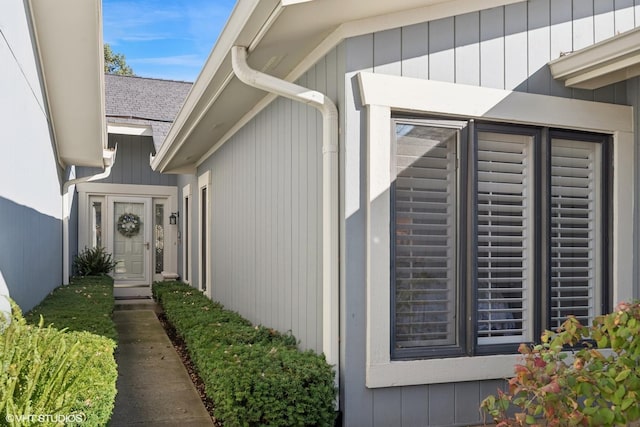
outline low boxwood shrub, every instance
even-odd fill
[[[112,316],[114,306],[113,287],[113,280],[108,276],[89,276],[85,277],[74,277],[69,285],[60,286],[54,290],[37,306],[24,316],[28,323],[38,324],[42,315],[46,325],[50,324],[59,329],[65,328],[71,331],[85,331],[117,340],[117,334]]]
[[[42,320],[38,325],[28,324],[19,312],[19,308],[14,304],[12,320],[0,336],[0,420],[2,425],[18,426],[31,425],[56,426],[64,425],[101,426],[107,425],[112,413],[116,390],[117,371],[113,353],[116,344],[111,339],[85,332],[66,332],[49,326],[44,328]]]
[[[166,317],[186,343],[191,358],[205,384],[207,395],[214,401],[216,417],[226,426],[333,426],[335,418],[334,401],[336,393],[333,370],[327,363],[323,355],[318,355],[310,351],[302,352],[297,349],[295,337],[261,326],[254,326],[238,314],[223,308],[221,304],[211,301],[199,291],[179,282],[158,282],[153,285],[153,295],[163,307]]]
[[[509,380],[508,392],[498,391],[497,396],[488,396],[480,406],[491,415],[499,427],[532,425],[551,426],[602,426],[631,425],[640,419],[640,303],[620,303],[611,314],[597,317],[591,327],[583,326],[575,317],[570,317],[557,332],[546,331],[542,337],[542,343],[537,345],[522,344],[519,349],[524,361],[515,366],[515,376]]]

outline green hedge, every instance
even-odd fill
[[[112,414],[116,391],[117,370],[114,355],[115,343],[112,339],[85,332],[62,331],[50,326],[44,327],[42,322],[37,325],[28,324],[21,315],[18,307],[14,305],[12,321],[0,335],[0,425],[19,426],[31,425],[54,426],[103,426],[107,424]]]
[[[87,276],[72,279],[70,284],[56,288],[36,307],[24,316],[28,323],[37,324],[42,316],[46,324],[61,329],[65,328],[71,331],[85,331],[117,340],[117,334],[112,316],[114,306],[113,281],[109,276]]]
[[[21,421],[19,416],[32,415],[58,416],[82,414],[82,423],[75,423],[75,418],[66,419],[65,425],[106,426],[112,414],[116,392],[117,367],[114,356],[117,334],[112,316],[114,306],[113,291],[113,280],[107,276],[73,278],[70,285],[60,287],[51,292],[43,301],[23,318],[15,305],[13,322],[0,337],[0,425],[13,416],[14,423],[8,425],[31,425],[27,422]],[[32,420],[33,425],[63,425],[53,420]]]
[[[224,309],[219,303],[213,302],[200,292],[182,283],[176,282],[160,282],[153,285],[154,297],[160,302],[169,321],[185,341],[190,355],[205,385],[207,394],[214,402],[216,418],[223,422],[225,426],[333,426],[335,418],[334,403],[336,392],[334,385],[334,372],[322,355],[297,350],[295,337],[261,326],[254,326],[236,313]]]

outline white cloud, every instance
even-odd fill
[[[192,81],[201,69],[207,57],[235,4],[235,0],[103,0],[103,16],[104,42],[112,45],[115,51],[125,55],[127,61],[138,75]]]
[[[193,54],[188,54],[186,55],[181,55],[160,57],[138,58],[133,58],[126,61],[134,65],[139,64],[168,65],[174,66],[178,65],[190,67],[198,67],[203,65],[204,61],[203,57]]]

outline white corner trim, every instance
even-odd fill
[[[627,231],[633,228],[633,198],[628,195],[634,193],[634,138],[632,128],[632,107],[568,99],[391,76],[362,73],[358,76],[363,103],[367,108],[367,190],[366,221],[367,234],[366,275],[366,386],[370,388],[506,378],[513,374],[513,366],[519,355],[500,355],[402,361],[391,361],[390,330],[390,237],[389,233],[390,211],[390,195],[391,117],[392,111],[412,112],[422,115],[430,114],[541,126],[548,126],[606,133],[613,136],[614,151],[613,230],[613,303],[633,298],[633,235]]]

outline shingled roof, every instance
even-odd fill
[[[123,76],[107,74],[105,78],[106,112],[107,122],[112,123],[146,125],[150,125],[153,132],[153,140],[156,152],[164,140],[179,110],[192,86],[190,82],[155,79],[132,76]]]

